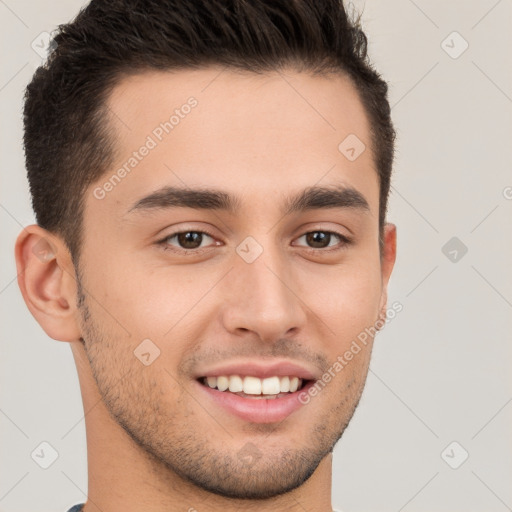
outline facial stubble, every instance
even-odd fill
[[[133,442],[155,477],[174,487],[180,479],[202,490],[227,498],[246,500],[266,500],[289,492],[303,485],[312,475],[322,460],[333,450],[349,423],[360,401],[368,369],[367,361],[354,378],[335,392],[331,391],[330,408],[325,408],[305,436],[299,436],[303,442],[300,446],[283,444],[283,427],[279,424],[274,426],[251,424],[246,428],[237,430],[219,411],[208,410],[208,404],[193,396],[186,383],[180,383],[171,367],[163,371],[144,366],[133,354],[132,341],[124,330],[115,329],[115,322],[98,322],[84,290],[80,274],[77,270],[77,304],[81,321],[81,341],[100,395],[111,418],[120,426]],[[257,457],[244,457],[248,447],[257,452]],[[161,354],[165,356],[165,346]]]

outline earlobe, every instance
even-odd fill
[[[24,300],[31,313],[47,334],[53,339],[61,341],[77,341],[81,335],[77,320],[76,301],[76,281],[74,269],[68,250],[60,238],[37,225],[29,225],[18,236],[15,247],[15,255],[18,275],[17,276],[18,284]]]

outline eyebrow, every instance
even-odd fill
[[[128,209],[127,214],[133,212],[146,213],[173,208],[191,208],[201,210],[216,210],[225,211],[234,215],[241,209],[242,200],[238,197],[222,190],[204,188],[196,189],[176,187],[163,187],[138,200]],[[339,208],[356,209],[369,212],[370,208],[366,198],[357,190],[349,186],[338,185],[325,187],[314,186],[305,189],[295,196],[286,199],[281,212],[283,216],[315,209],[328,209]]]

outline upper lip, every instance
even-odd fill
[[[222,376],[220,375],[231,376],[229,375],[251,376],[257,377],[262,379],[267,377],[278,376],[295,376],[307,380],[317,380],[318,378],[313,371],[299,364],[288,361],[276,361],[253,360],[249,361],[234,363],[226,363],[207,369],[196,377]]]

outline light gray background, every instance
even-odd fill
[[[390,97],[399,138],[389,217],[398,227],[398,258],[390,286],[389,304],[399,300],[404,310],[378,335],[365,393],[350,425],[335,450],[333,477],[333,505],[345,511],[512,511],[512,389],[510,376],[512,288],[510,266],[512,259],[512,177],[511,173],[512,133],[511,1],[366,0],[363,18],[374,63],[391,85]],[[0,478],[0,512],[64,511],[73,504],[84,501],[87,487],[85,431],[78,381],[69,345],[48,338],[26,308],[17,285],[12,247],[22,226],[34,222],[24,167],[21,114],[23,89],[42,60],[30,45],[42,33],[70,20],[85,2],[74,0],[45,2],[0,0],[2,55],[0,90],[2,129],[0,296],[1,307]],[[45,440],[58,451],[58,459],[46,470],[38,466],[30,455]],[[441,248],[455,236],[469,249],[453,263],[453,246],[443,253]],[[447,464],[460,464],[465,450],[470,456],[457,470]],[[466,40],[470,47],[456,58]],[[365,2],[354,2],[359,9]]]

